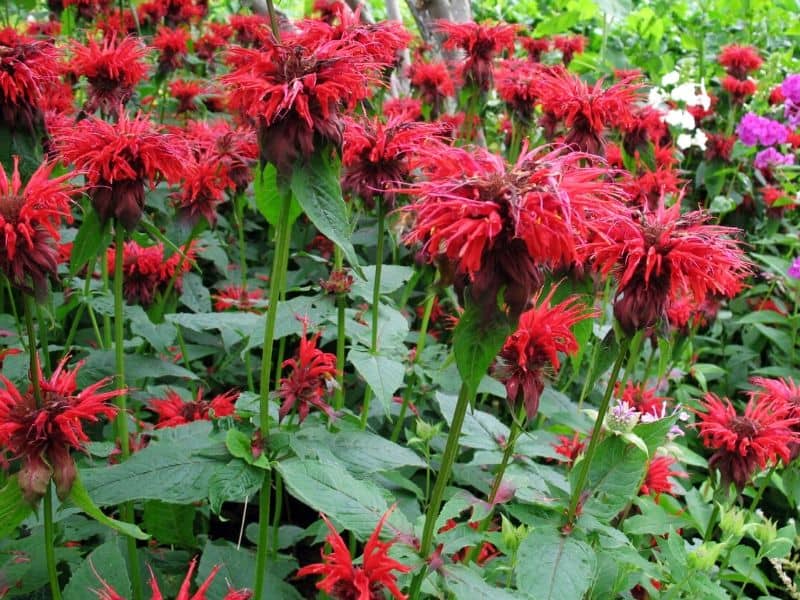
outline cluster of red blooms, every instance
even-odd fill
[[[26,390],[19,390],[6,376],[0,375],[0,446],[3,454],[8,453],[12,459],[22,461],[18,473],[18,481],[24,497],[29,503],[34,503],[46,493],[52,477],[59,497],[64,498],[69,494],[77,473],[70,451],[80,450],[89,439],[83,429],[83,424],[98,422],[102,416],[110,419],[116,415],[116,408],[108,404],[109,400],[123,393],[121,390],[100,391],[111,379],[106,379],[78,389],[77,376],[83,362],[78,363],[73,370],[66,369],[67,357],[58,364],[50,377],[46,379],[39,372],[40,398],[31,384]]]
[[[322,553],[322,562],[302,567],[297,573],[298,577],[313,575],[324,575],[323,579],[315,585],[335,600],[371,600],[384,597],[384,590],[388,590],[395,600],[405,600],[406,596],[402,594],[397,584],[396,575],[392,572],[408,573],[411,568],[389,557],[388,552],[394,542],[380,542],[380,535],[386,521],[395,507],[391,507],[381,518],[365,546],[360,566],[354,565],[348,546],[325,515],[321,515],[330,530],[325,542],[332,548],[329,554]]]
[[[238,391],[229,391],[209,399],[204,398],[203,390],[199,389],[193,401],[185,402],[178,393],[171,390],[167,392],[166,399],[152,399],[148,404],[148,409],[157,415],[157,421],[156,428],[174,427],[187,424],[195,421],[232,416],[235,411],[235,402],[239,395]]]
[[[245,287],[239,286],[227,286],[211,296],[214,301],[214,311],[221,312],[233,309],[233,310],[249,312],[262,312],[266,301],[263,296],[263,291],[259,289],[250,290]]]
[[[561,52],[564,66],[568,66],[572,61],[575,54],[579,54],[584,52],[588,41],[584,36],[578,35],[572,36],[556,36],[552,38],[540,38],[520,37],[519,39],[522,45],[528,53],[528,58],[534,62],[539,62],[543,54],[554,49]]]
[[[123,267],[124,279],[123,292],[127,301],[132,304],[141,304],[148,307],[154,300],[157,293],[165,292],[171,281],[175,290],[181,290],[182,275],[190,269],[194,256],[194,249],[190,248],[182,253],[174,252],[167,259],[164,246],[160,243],[150,246],[141,246],[135,241],[130,241],[125,243],[123,251]],[[109,271],[113,272],[116,258],[116,249],[112,247],[107,252]]]
[[[751,46],[735,45],[730,45],[723,48],[718,58],[719,62],[725,69],[727,74],[722,83],[723,88],[730,94],[732,103],[740,104],[755,93],[757,88],[756,83],[749,75],[760,68],[763,62],[757,50]]]
[[[504,51],[513,54],[517,28],[515,25],[466,22],[467,23],[456,23],[444,20],[438,20],[437,25],[439,32],[445,36],[443,48],[447,50],[455,50],[460,49],[466,53],[466,59],[461,66],[461,75],[466,84],[475,86],[482,91],[488,91],[493,85],[493,58]]]
[[[699,419],[698,428],[704,444],[715,451],[709,460],[709,466],[720,472],[723,481],[734,484],[741,491],[751,480],[757,469],[763,470],[780,459],[786,466],[797,455],[800,442],[800,389],[793,380],[778,379],[774,380],[757,377],[750,381],[756,388],[749,393],[749,399],[743,414],[739,413],[728,399],[721,399],[711,393],[707,394],[702,405],[703,410],[697,412]]]
[[[291,369],[287,376],[281,379],[277,395],[282,401],[278,416],[282,419],[296,406],[300,423],[304,421],[313,405],[324,412],[329,416],[333,416],[333,409],[324,401],[336,387],[336,355],[322,351],[316,346],[321,334],[319,331],[311,339],[307,338],[308,319],[301,319],[303,330],[296,356],[283,362],[282,367]]]

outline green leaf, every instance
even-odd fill
[[[338,525],[352,532],[361,540],[367,539],[388,508],[388,504],[382,489],[368,479],[358,480],[336,461],[323,463],[316,460],[290,459],[278,463],[277,468],[281,474],[288,490],[297,499],[334,520]],[[411,533],[412,529],[407,520],[399,510],[394,510],[386,526],[387,533],[398,532]]]
[[[362,275],[358,260],[350,238],[350,227],[347,216],[346,206],[342,195],[339,174],[340,168],[338,159],[328,158],[324,151],[318,151],[306,162],[296,165],[293,171],[290,184],[293,196],[300,204],[308,217],[321,233],[341,248],[346,259],[357,272]]]
[[[592,490],[592,495],[586,503],[584,510],[601,520],[610,520],[620,512],[636,494],[644,474],[648,454],[636,446],[625,442],[621,437],[611,436],[599,444],[590,468],[587,487]],[[577,474],[578,468],[571,472]]]
[[[102,225],[95,210],[91,209],[84,213],[83,221],[74,240],[70,260],[70,276],[77,274],[90,260],[99,255],[108,244],[111,236],[107,235],[107,228]],[[105,256],[100,255],[100,260],[104,260]]]
[[[364,379],[373,391],[376,398],[380,400],[383,406],[385,414],[389,415],[394,393],[398,390],[403,383],[405,368],[401,362],[381,355],[354,348],[349,353],[347,359]]]
[[[591,547],[586,543],[561,534],[557,529],[544,525],[537,528],[521,542],[518,552],[515,571],[517,588],[524,591],[537,600],[582,600],[592,582],[596,565],[596,557]]]
[[[453,349],[459,373],[463,383],[470,391],[470,397],[474,396],[481,381],[506,340],[511,333],[511,327],[505,317],[500,316],[488,321],[480,306],[468,300],[464,311],[453,334]]]
[[[209,481],[209,501],[211,510],[218,515],[223,502],[230,501],[243,502],[258,490],[264,478],[264,471],[252,466],[240,459],[234,459],[227,464],[225,469],[217,471]]]
[[[144,503],[143,524],[149,533],[162,544],[173,544],[186,547],[191,547],[195,545],[194,529],[195,507],[190,505],[183,505],[167,503],[156,500],[151,500]]]
[[[203,285],[203,281],[201,276],[195,273],[190,272],[183,275],[180,300],[186,307],[196,313],[208,313],[212,312],[210,291]]]
[[[7,538],[32,512],[32,508],[23,498],[16,475],[7,479],[5,484],[0,490],[0,538]]]
[[[194,373],[176,364],[153,357],[130,354],[125,354],[125,361],[126,373],[129,384],[145,379],[158,379],[167,377],[190,380],[197,380],[198,378]],[[84,367],[78,375],[78,383],[82,386],[86,386],[103,378],[113,376],[116,372],[115,354],[113,350],[94,350],[89,353]]]
[[[482,574],[477,570],[464,565],[454,564],[442,569],[447,587],[455,598],[466,599],[490,598],[494,600],[519,600],[518,596],[486,582]]]
[[[254,192],[256,207],[271,226],[277,227],[282,199],[290,191],[278,185],[276,167],[270,163],[266,163],[262,171],[257,164],[254,168]],[[303,209],[294,196],[290,202],[289,224],[293,224],[302,213]]]
[[[129,598],[131,591],[131,583],[128,575],[126,563],[119,546],[120,538],[113,538],[94,549],[73,573],[71,578],[63,593],[63,600],[85,600],[92,590],[101,590],[104,582],[114,589],[123,598]]]
[[[380,293],[383,295],[392,293],[401,287],[413,276],[414,271],[410,266],[394,265],[383,265],[382,268],[380,286]],[[364,277],[356,276],[352,287],[352,293],[357,295],[368,301],[372,300],[375,272],[375,266],[366,266],[362,269]]]
[[[145,533],[134,524],[122,522],[109,517],[102,512],[92,499],[89,492],[80,478],[87,473],[84,472],[76,478],[74,482],[68,498],[72,503],[88,515],[103,524],[125,535],[141,540],[150,539],[149,535]]]
[[[145,339],[157,352],[168,354],[168,346],[172,345],[176,339],[177,333],[175,326],[170,323],[164,323],[156,324],[152,322],[146,312],[138,305],[126,306],[125,313],[131,322],[131,331],[134,335],[138,335]]]

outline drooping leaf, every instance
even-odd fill
[[[103,227],[95,210],[91,209],[84,213],[83,221],[74,240],[70,257],[70,276],[77,274],[91,259],[100,254],[100,260],[104,260],[104,255],[100,253],[108,244],[110,237],[107,233],[107,228]]]
[[[80,476],[76,477],[69,495],[69,501],[82,510],[88,515],[103,524],[125,535],[141,540],[149,539],[149,535],[145,533],[135,524],[123,522],[109,517],[103,513],[93,500],[89,492],[82,481],[82,477],[86,472],[84,471]]]
[[[488,320],[478,305],[468,301],[464,311],[453,334],[453,349],[459,373],[463,383],[469,388],[471,398],[475,393],[488,368],[497,355],[511,331],[511,327],[507,320],[501,316]]]
[[[199,379],[194,373],[176,364],[149,356],[126,354],[125,359],[126,375],[128,383],[132,385],[136,382],[146,379],[158,379],[167,377],[190,380]],[[78,375],[78,383],[83,386],[88,385],[103,378],[113,376],[116,371],[115,355],[113,350],[94,350],[89,353],[85,365]]]

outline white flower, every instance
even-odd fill
[[[706,150],[707,136],[702,130],[697,130],[694,135],[686,133],[681,133],[678,137],[676,141],[677,146],[682,150],[685,150],[693,146],[694,146],[702,150]]]
[[[679,71],[671,71],[663,76],[661,80],[661,85],[666,87],[667,86],[675,85],[679,81],[680,77]]]
[[[703,130],[698,129],[695,133],[694,138],[694,145],[702,150],[706,150],[708,140],[707,136]]]
[[[703,83],[699,85],[690,82],[682,84],[673,89],[669,96],[676,102],[684,102],[688,107],[697,106],[702,106],[706,111],[710,106],[711,101],[710,97],[706,94],[705,87]],[[700,93],[697,93],[698,86],[700,89]]]
[[[665,102],[667,97],[664,93],[660,88],[653,87],[649,90],[647,104],[652,107],[662,111],[664,111],[668,108]]]
[[[668,123],[668,124],[686,130],[693,130],[695,127],[695,121],[693,115],[687,111],[678,109],[680,110],[669,110],[663,120]]]

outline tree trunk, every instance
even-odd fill
[[[435,20],[444,19],[455,22],[466,22],[472,20],[471,6],[469,0],[406,0],[410,10],[417,24],[421,35],[426,42],[433,45],[438,50],[440,46],[440,40],[435,33]]]

